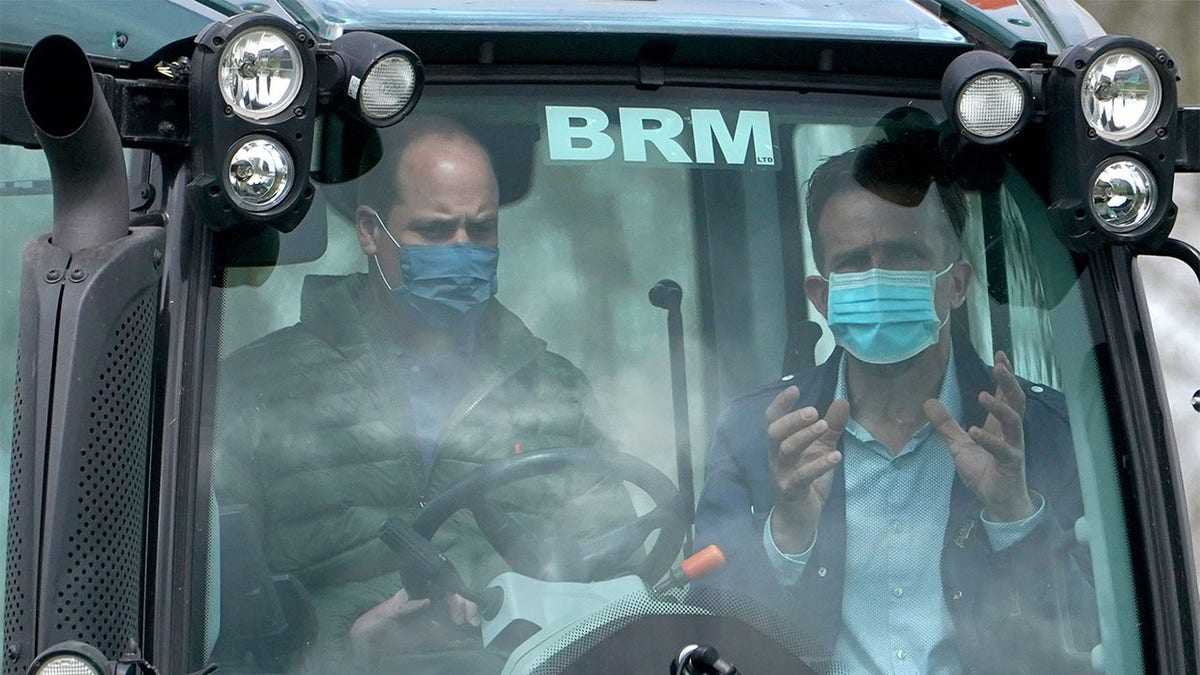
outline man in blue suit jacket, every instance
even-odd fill
[[[711,583],[759,598],[794,622],[813,649],[813,666],[835,672],[1058,672],[1089,669],[1088,651],[1097,641],[1095,599],[1088,576],[1069,551],[1070,528],[1083,512],[1063,395],[1015,376],[1008,356],[998,351],[990,369],[975,354],[965,334],[952,326],[952,311],[963,304],[973,273],[959,242],[967,214],[962,192],[921,149],[885,140],[835,157],[814,172],[808,193],[808,221],[819,273],[804,282],[807,296],[827,319],[838,347],[826,364],[735,401],[718,421],[697,513],[697,543],[721,545],[731,562]]]

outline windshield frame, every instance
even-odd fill
[[[449,83],[457,85],[488,84],[532,84],[545,85],[553,83],[579,84],[584,81],[612,84],[613,68],[582,68],[570,77],[541,75],[532,67],[497,67],[495,73],[481,73],[473,67],[450,65],[430,67],[430,84]],[[896,88],[889,88],[883,80],[877,80],[865,85],[856,77],[844,77],[833,83],[823,82],[822,90],[860,94],[866,91],[895,94]],[[726,77],[724,73],[706,71],[695,77],[708,86],[717,89],[736,78],[736,74]],[[790,83],[772,82],[761,89],[792,89],[794,85]],[[629,70],[625,70],[619,84],[636,84],[636,79]],[[1081,257],[1075,255],[1076,273],[1081,274],[1087,266]],[[212,468],[203,466],[203,458],[199,476],[207,476]],[[679,82],[695,83],[687,77],[689,73],[679,78]],[[1129,537],[1135,537],[1134,523],[1130,522]],[[1115,438],[1120,438],[1124,432],[1114,427]],[[931,102],[937,99],[926,90],[926,94]],[[739,89],[752,89],[741,80],[743,84]],[[200,598],[193,595],[192,602],[199,602]],[[1151,640],[1154,635],[1144,635],[1144,639]],[[1147,654],[1147,665],[1151,664],[1151,657]],[[1115,418],[1114,424],[1121,425]]]
[[[1126,486],[1134,489],[1126,504],[1130,540],[1141,544],[1133,553],[1134,575],[1151,600],[1150,607],[1139,610],[1143,618],[1143,639],[1148,667],[1167,666],[1187,656],[1196,614],[1194,576],[1178,574],[1177,562],[1188,559],[1187,532],[1180,522],[1183,502],[1178,468],[1171,456],[1176,446],[1160,411],[1165,408],[1157,360],[1148,336],[1148,315],[1129,249],[1115,247],[1090,255],[1082,266],[1101,300],[1089,315],[1097,322],[1096,334],[1110,340],[1109,366],[1114,375],[1111,394],[1115,437],[1130,468]],[[168,245],[160,328],[169,347],[161,364],[165,401],[154,428],[161,436],[163,459],[157,498],[159,521],[153,654],[172,655],[172,660],[160,666],[169,671],[185,662],[169,639],[185,625],[194,645],[202,642],[202,631],[187,606],[199,596],[179,579],[196,579],[203,571],[190,562],[203,559],[203,550],[193,534],[207,509],[200,486],[207,485],[203,467],[193,463],[205,431],[200,426],[198,385],[212,386],[202,378],[204,335],[212,319],[205,306],[206,282],[211,273],[211,232],[193,219],[182,191],[187,173],[171,156],[165,182],[155,174],[145,182],[164,187],[159,203],[169,210]],[[480,65],[432,63],[429,67],[430,83],[534,83],[538,84],[616,82],[650,87],[679,85],[890,94],[936,99],[938,82],[926,76],[904,80],[855,74],[819,75],[772,70],[738,72],[702,67],[660,70],[654,67],[614,66],[579,67],[547,64]],[[180,542],[189,542],[191,550],[173,549]]]

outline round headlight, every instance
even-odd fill
[[[385,120],[399,114],[409,102],[412,97],[416,84],[416,70],[412,61],[405,54],[392,54],[380,59],[366,74],[360,88],[359,97],[360,110],[365,117],[376,120]]]
[[[958,121],[965,132],[984,138],[995,138],[1008,132],[1020,121],[1025,105],[1024,88],[1010,74],[998,72],[988,72],[971,79],[962,89],[957,101],[956,110]]]
[[[1149,60],[1139,52],[1129,49],[1116,49],[1100,55],[1084,73],[1081,90],[1081,104],[1086,121],[1101,138],[1111,141],[1122,141],[1135,137],[1147,128],[1159,114],[1162,97],[1162,85],[1157,72]]]
[[[79,655],[71,654],[60,654],[49,658],[36,669],[36,675],[101,675],[101,671],[91,662]]]
[[[1091,208],[1106,229],[1118,233],[1128,233],[1145,223],[1155,209],[1157,198],[1157,189],[1153,176],[1143,164],[1133,159],[1117,157],[1111,160],[1097,173],[1092,185]]]
[[[291,154],[278,141],[266,136],[256,135],[245,138],[230,157],[225,179],[229,195],[238,207],[253,212],[267,211],[277,205],[285,199],[294,180],[295,170]]]
[[[252,120],[264,119],[275,115],[286,109],[294,102],[303,82],[303,63],[299,48],[293,40],[282,31],[273,27],[254,27],[239,33],[229,40],[221,54],[219,65],[219,88],[226,103],[241,117]]]

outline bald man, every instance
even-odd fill
[[[438,117],[406,120],[385,160],[363,180],[354,226],[369,272],[345,277],[308,277],[303,291],[300,322],[249,345],[231,357],[223,370],[233,382],[221,385],[226,422],[221,426],[217,495],[222,504],[247,504],[261,520],[271,571],[295,575],[309,591],[317,611],[319,641],[393,645],[423,634],[434,648],[478,639],[479,610],[463,597],[415,598],[401,587],[394,554],[377,538],[381,523],[395,517],[410,523],[427,501],[486,462],[525,451],[556,447],[605,447],[604,439],[589,417],[592,394],[584,375],[566,359],[553,353],[495,298],[499,252],[499,203],[496,177],[487,150],[461,126]],[[604,528],[632,516],[632,506],[621,484],[592,477],[521,481],[498,494],[500,507],[546,536]],[[471,520],[459,513],[443,526],[433,541],[474,590],[507,568]],[[446,601],[454,625],[429,630],[429,605]]]

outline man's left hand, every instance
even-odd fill
[[[1011,363],[1004,352],[996,351],[993,371],[996,393],[980,392],[978,400],[988,415],[982,428],[974,426],[965,432],[941,402],[935,399],[927,400],[922,407],[926,416],[947,442],[958,472],[966,484],[984,504],[984,517],[991,522],[1014,522],[1031,516],[1036,511],[1026,484],[1024,455],[1023,422],[1025,395],[1013,373]]]

